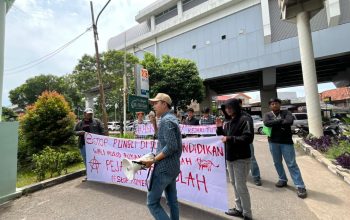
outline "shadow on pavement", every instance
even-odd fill
[[[139,205],[146,206],[146,192],[127,187],[111,184],[101,183],[97,182],[87,181],[87,182],[79,184],[77,187],[84,189],[94,190],[111,195],[130,202],[135,203]],[[215,219],[217,220],[232,219],[232,217],[224,216],[224,213],[221,214],[208,211],[201,207],[199,208],[180,202],[179,205],[181,218],[192,219],[210,220]],[[168,212],[168,208],[166,204],[166,200],[162,197],[162,205]]]

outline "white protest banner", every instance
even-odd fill
[[[182,134],[190,134],[209,135],[216,135],[216,125],[188,125],[180,124],[179,127]],[[135,132],[138,135],[153,135],[154,133],[154,128],[152,124],[148,123],[149,124],[138,124],[138,125]]]
[[[209,135],[216,135],[216,125],[188,125],[180,124],[179,126],[182,134],[192,134]]]
[[[153,124],[149,123],[145,124],[137,124],[135,132],[137,136],[138,135],[141,136],[154,135],[154,128]]]
[[[225,163],[224,146],[221,141],[221,137],[214,136],[214,137],[183,139],[183,152],[181,158],[181,172],[177,179],[177,184],[178,198],[184,200],[224,211],[228,209],[227,188]],[[85,137],[87,164],[87,176],[88,180],[117,184],[135,188],[146,191],[146,182],[147,170],[138,171],[135,175],[135,179],[130,181],[125,176],[122,171],[122,159],[126,158],[133,160],[140,158],[143,155],[151,152],[153,143],[156,149],[156,144],[153,140],[119,139],[87,133]]]

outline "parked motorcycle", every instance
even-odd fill
[[[303,138],[307,137],[309,133],[309,130],[308,126],[299,124],[300,125],[296,125],[296,129],[294,130],[295,134],[299,135],[297,136]]]

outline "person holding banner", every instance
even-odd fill
[[[297,196],[301,198],[306,198],[307,194],[300,170],[296,162],[294,145],[292,137],[291,125],[293,124],[294,119],[291,112],[287,110],[282,110],[280,109],[282,101],[277,98],[272,98],[268,103],[270,107],[271,111],[264,115],[264,125],[271,128],[271,135],[268,139],[271,154],[273,159],[274,165],[279,177],[279,181],[274,185],[279,188],[287,186],[287,177],[284,170],[282,162],[282,158],[284,159],[294,184],[297,188]]]
[[[182,152],[182,145],[181,134],[176,116],[170,112],[172,100],[167,94],[162,93],[158,93],[155,98],[149,99],[152,105],[157,117],[160,117],[157,136],[158,138],[156,156],[152,159],[140,161],[148,168],[154,164],[153,172],[151,176],[147,197],[147,205],[151,213],[156,220],[179,220],[179,210],[177,197],[176,180],[177,177],[180,172],[180,159]],[[170,211],[170,218],[160,204],[160,202],[163,191],[164,191]]]
[[[186,119],[184,124],[187,125],[199,125],[199,120],[194,117],[194,112],[193,108],[189,108],[187,111],[188,115]]]
[[[142,124],[146,124],[143,119],[144,119],[144,112],[136,112],[137,119],[133,124],[133,129],[135,136],[136,139],[144,139],[147,137],[144,135],[138,135],[136,131],[137,131],[138,125]]]
[[[250,144],[251,144],[254,138],[254,130],[249,121],[248,117],[242,114],[242,112],[239,100],[234,98],[228,100],[221,107],[227,121],[223,128],[223,121],[218,117],[216,121],[217,131],[217,135],[223,135],[222,140],[225,144],[225,154],[227,167],[229,174],[230,180],[233,186],[235,195],[235,206],[224,213],[231,216],[242,217],[247,220],[252,219],[251,205],[249,192],[246,183],[250,168],[251,158]]]
[[[83,119],[76,124],[74,128],[74,132],[78,137],[78,146],[80,150],[81,156],[82,156],[85,167],[86,167],[86,157],[85,140],[84,138],[85,132],[101,135],[105,134],[102,122],[99,119],[93,118],[93,109],[91,108],[86,108],[84,111],[84,115]],[[84,182],[86,181],[86,177],[83,181]]]

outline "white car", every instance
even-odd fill
[[[262,129],[263,129],[263,125],[264,125],[262,120],[261,119],[255,120],[253,118],[254,132],[254,133],[263,134]]]
[[[118,122],[108,122],[108,130],[111,131],[116,131],[120,130],[120,123]]]

